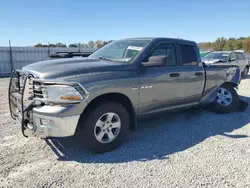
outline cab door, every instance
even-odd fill
[[[192,44],[190,44],[180,43],[178,46],[179,52],[181,59],[180,61],[181,65],[181,91],[180,100],[182,104],[187,104],[198,103],[201,99],[205,83],[205,77],[204,68],[199,58],[199,52],[198,47]]]
[[[139,110],[139,114],[146,114],[162,110],[169,107],[174,106],[179,104],[180,91],[181,69],[178,63],[176,55],[176,44],[166,42],[162,42],[155,45],[143,61],[148,61],[149,57],[153,56],[162,55],[167,55],[168,57],[167,63],[165,66],[153,67],[146,67],[140,66],[139,71],[140,78],[139,93],[139,103],[140,105]]]

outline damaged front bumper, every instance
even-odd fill
[[[74,135],[78,122],[80,115],[70,116],[61,117],[57,117],[50,115],[43,115],[36,112],[42,110],[40,109],[44,107],[34,107],[32,111],[31,110],[32,116],[32,118],[28,119],[24,119],[24,122],[22,122],[22,128],[24,136],[29,137],[34,136],[42,138],[51,137],[66,137]]]
[[[16,70],[12,72],[9,87],[9,105],[10,111],[12,118],[20,122],[23,135],[26,137],[34,136],[42,138],[51,137],[66,137],[74,135],[80,116],[84,109],[88,105],[86,101],[71,102],[58,103],[60,102],[53,103],[53,101],[46,102],[46,100],[40,99],[34,99],[33,95],[31,91],[33,86],[30,81],[30,80],[34,81],[35,79],[31,76],[24,72],[20,70]],[[71,83],[63,83],[66,84],[73,84]]]

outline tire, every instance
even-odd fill
[[[212,104],[213,111],[214,111],[217,113],[228,113],[233,112],[238,108],[239,102],[239,97],[236,91],[232,86],[226,85],[225,86],[221,86],[217,94],[217,96],[216,98]],[[222,93],[224,93],[224,100],[222,100],[223,98],[221,94]],[[229,100],[229,99],[231,95],[231,100]]]
[[[115,149],[121,145],[125,139],[128,133],[129,127],[129,115],[127,111],[122,104],[114,102],[105,102],[90,111],[86,114],[83,114],[83,118],[80,119],[76,133],[77,138],[83,146],[89,150],[94,153],[102,153],[110,151]],[[110,121],[106,118],[113,116]],[[109,139],[113,135],[115,135],[115,138]],[[120,126],[120,128],[116,128]]]
[[[247,77],[249,70],[250,69],[246,66],[244,69],[243,73],[242,71],[242,76],[243,78]]]

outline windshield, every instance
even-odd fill
[[[131,61],[149,42],[151,40],[128,39],[126,40],[120,40],[114,41],[110,43],[99,49],[90,55],[89,58],[96,58],[108,60],[112,61],[127,62]]]
[[[210,53],[204,57],[203,60],[217,60],[217,59],[221,60],[225,60],[226,61],[229,54],[230,53]]]

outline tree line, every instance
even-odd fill
[[[220,37],[215,40],[217,41],[211,42],[204,42],[198,43],[200,50],[220,51],[225,50],[223,51],[239,50],[243,50],[247,53],[250,53],[250,37],[231,38],[228,38]]]
[[[39,43],[33,46],[36,47],[70,47],[87,48],[99,48],[111,42],[113,40],[106,41],[98,40],[94,41],[92,40],[87,43],[74,43],[67,45],[60,42],[59,42],[55,44],[49,44],[51,43],[45,44]]]
[[[250,37],[230,38],[219,37],[213,42],[204,42],[198,43],[200,50],[218,51],[225,50],[231,51],[232,50],[244,50],[246,53],[250,53]],[[60,42],[59,42],[55,44],[43,44],[39,43],[33,46],[36,47],[70,47],[89,48],[99,48],[111,42],[113,40],[106,41],[98,40],[94,41],[92,40],[87,43],[74,43],[67,45]]]

